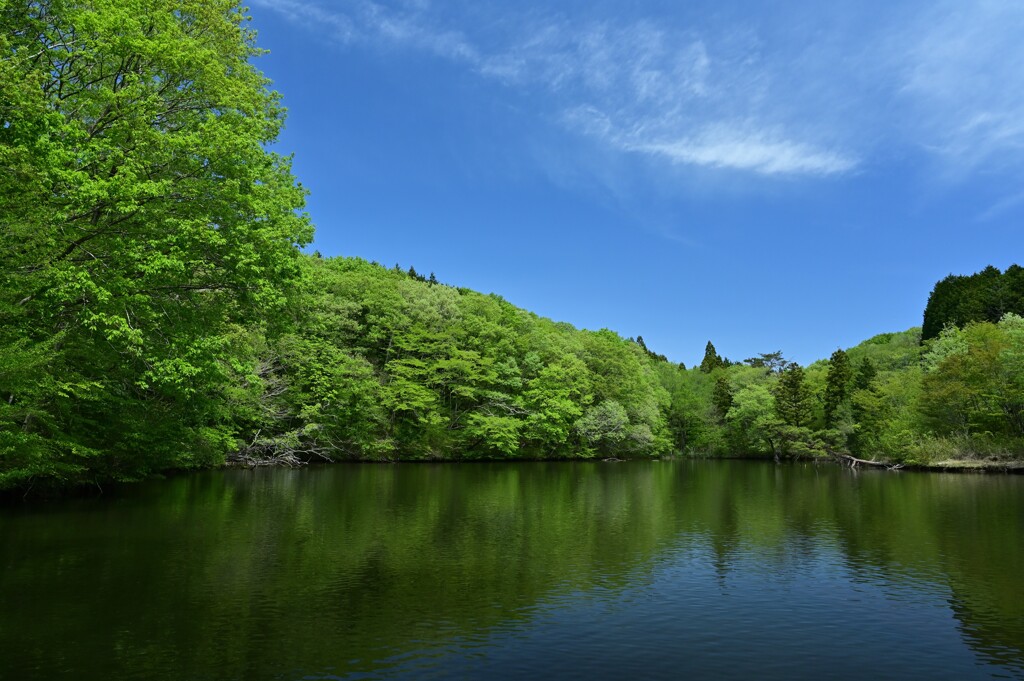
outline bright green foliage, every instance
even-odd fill
[[[608,331],[586,332],[538,318],[499,299],[434,283],[356,259],[303,259],[303,284],[295,296],[293,330],[269,344],[264,361],[275,380],[264,379],[267,418],[247,426],[258,433],[246,453],[273,456],[288,451],[334,459],[438,459],[590,456],[595,454],[644,456],[662,453],[671,445],[665,417],[670,397],[658,383],[654,363],[640,347]]]
[[[740,454],[769,453],[777,456],[781,448],[780,429],[786,424],[778,417],[776,399],[769,386],[763,383],[753,383],[742,388],[734,395],[733,404],[726,417],[730,432],[729,444]]]
[[[288,160],[264,150],[280,129],[284,110],[250,60],[259,53],[238,4],[228,1],[96,2],[6,2],[0,10],[0,221],[5,247],[0,258],[0,385],[5,405],[0,414],[0,485],[23,484],[34,478],[70,481],[136,477],[155,469],[215,463],[235,447],[227,397],[233,378],[245,373],[245,351],[234,344],[239,324],[282,305],[285,284],[296,275],[297,249],[312,233],[307,221],[296,213],[305,197],[291,175]]]
[[[659,362],[656,366],[661,383],[669,393],[669,404],[667,412],[668,424],[674,448],[677,452],[705,452],[715,449],[717,440],[721,437],[720,428],[717,427],[715,415],[710,407],[713,382],[712,377],[701,372],[697,369],[687,370],[680,365],[674,365]]]
[[[947,327],[933,344],[924,359],[925,371],[921,409],[927,423],[935,432],[965,435],[972,434],[987,434],[1020,437],[1024,436],[1024,341],[1024,321],[1018,315],[1008,314],[997,324],[986,322],[974,322],[961,329]]]
[[[853,389],[850,396],[852,418],[855,425],[847,440],[851,451],[861,457],[868,456],[880,448],[880,432],[882,424],[888,421],[888,405],[876,383],[877,371],[869,358],[864,358],[859,367],[853,380]]]
[[[826,428],[831,428],[835,426],[840,408],[847,400],[850,390],[852,378],[852,369],[847,355],[842,349],[838,349],[831,355],[824,393],[824,420]]]

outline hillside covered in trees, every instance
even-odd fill
[[[0,489],[138,479],[160,471],[216,466],[230,459],[250,464],[320,460],[438,460],[689,455],[811,457],[843,454],[916,463],[952,456],[1010,458],[1020,454],[1024,440],[1024,324],[1020,307],[1021,267],[940,281],[925,313],[924,344],[918,329],[880,336],[804,368],[771,351],[738,363],[719,357],[710,341],[702,364],[687,370],[635,340],[607,331],[586,331],[538,317],[499,298],[442,284],[434,277],[351,258],[322,258],[301,253],[313,234],[288,158],[268,151],[283,123],[283,108],[252,60],[259,52],[240,6],[231,0],[158,1],[140,6],[108,3],[13,2],[0,9],[0,223],[5,241],[0,261]]]

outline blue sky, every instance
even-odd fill
[[[1024,260],[1024,2],[672,2],[655,0],[566,2],[250,0],[259,45],[271,51],[256,62],[282,94],[290,116],[277,148],[295,154],[295,173],[310,191],[309,211],[318,229],[314,246],[326,255],[350,255],[435,273],[442,281],[500,295],[539,314],[587,328],[610,328],[688,365],[700,360],[707,339],[733,360],[779,349],[804,364],[873,335],[919,325],[928,293],[938,278]]]

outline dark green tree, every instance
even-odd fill
[[[826,429],[835,427],[839,410],[849,397],[853,372],[846,352],[841,349],[837,349],[830,358],[824,393],[824,419]]]
[[[716,369],[724,366],[724,362],[722,358],[717,352],[710,339],[706,345],[705,353],[699,368],[703,373],[710,373]]]
[[[770,353],[762,353],[755,357],[744,360],[749,366],[757,368],[764,368],[773,373],[777,373],[783,370],[789,363],[783,356],[781,350]]]
[[[870,358],[865,357],[858,366],[856,374],[854,377],[854,387],[857,389],[867,389],[872,386],[877,376],[878,372],[874,364]]]
[[[1007,312],[1024,315],[1024,269],[1017,265],[1012,265],[1004,273],[991,265],[972,275],[951,275],[936,283],[930,295],[924,314],[922,329],[922,341],[936,338],[946,326],[962,327],[971,322],[998,322]]]
[[[733,404],[733,395],[729,381],[727,377],[723,375],[719,375],[716,379],[712,395],[713,405],[716,413],[720,421],[724,422]]]
[[[811,394],[805,382],[804,370],[796,363],[789,365],[780,375],[779,380],[774,392],[776,413],[781,420],[787,425],[797,427],[803,427],[809,424],[812,414],[812,399]]]
[[[878,448],[879,436],[882,426],[890,417],[888,406],[876,383],[878,372],[870,358],[864,358],[858,367],[853,380],[853,389],[851,395],[851,410],[854,426],[848,438],[848,448],[857,456],[872,458]]]

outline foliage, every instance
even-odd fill
[[[670,446],[666,415],[670,397],[658,382],[654,362],[642,348],[608,331],[589,332],[536,317],[500,299],[421,280],[417,275],[389,269],[357,259],[303,259],[303,284],[295,296],[293,330],[270,344],[264,360],[287,387],[267,381],[264,399],[269,417],[247,427],[279,442],[282,433],[299,433],[299,443],[287,442],[291,448],[332,459],[569,457],[595,454],[657,456]]]
[[[284,109],[250,60],[259,54],[240,5],[230,0],[63,1],[7,2],[0,9],[0,225],[6,246],[0,257],[0,432],[0,486],[43,480],[72,481],[138,477],[156,469],[215,464],[236,446],[229,420],[233,380],[251,373],[249,348],[236,345],[240,327],[281,308],[287,287],[297,274],[298,246],[311,238],[309,222],[298,213],[305,195],[291,175],[289,160],[267,151],[281,127]]]
[[[776,411],[780,419],[787,425],[795,427],[802,427],[810,424],[812,406],[810,392],[804,381],[804,369],[796,364],[791,364],[781,374],[775,390],[776,406]]]
[[[971,322],[998,322],[1006,313],[1024,314],[1024,268],[1012,264],[1005,272],[990,266],[975,274],[966,276],[950,275],[936,284],[931,293],[925,310],[922,331],[923,341],[938,337],[945,327],[952,326],[961,328]]]
[[[1024,437],[1024,336],[1024,319],[1011,313],[995,324],[988,322],[971,322],[962,329],[947,327],[931,345],[924,358],[923,394],[920,406],[923,417],[933,432],[941,434],[991,434],[1017,438]]]
[[[839,410],[845,403],[848,397],[853,376],[848,356],[842,349],[838,349],[832,355],[829,362],[829,368],[826,381],[824,400],[824,422],[827,429],[835,426],[839,415]]]
[[[720,368],[726,365],[725,361],[717,352],[710,339],[706,345],[704,356],[699,366],[700,370],[705,373],[710,373],[716,369]]]

